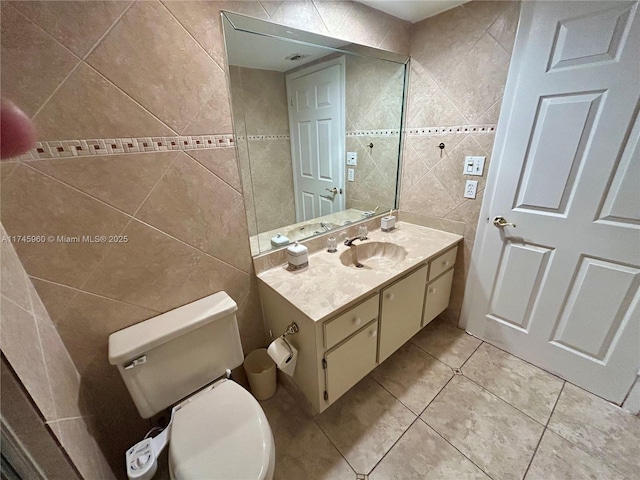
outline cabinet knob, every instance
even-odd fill
[[[432,288],[429,288],[429,293],[435,293],[436,289],[434,287],[430,287]]]
[[[357,317],[353,319],[355,326],[359,326],[362,322],[361,318]]]
[[[442,263],[444,267],[448,267],[450,263],[450,261],[448,260],[444,261],[442,262],[444,263]]]
[[[388,293],[385,298],[389,300],[393,300],[394,298],[394,294],[390,293]]]
[[[377,337],[377,329],[372,329],[371,333],[370,333],[372,337]]]

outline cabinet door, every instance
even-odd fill
[[[452,269],[436,280],[427,285],[425,297],[425,304],[422,327],[426,325],[447,308],[449,302],[454,270]]]
[[[336,400],[372,370],[376,367],[376,352],[377,344],[378,322],[374,321],[351,338],[342,344],[325,354],[326,368],[326,389],[328,402],[332,403]]]
[[[421,326],[425,287],[427,276],[427,267],[426,265],[382,291],[382,296],[379,360],[380,364],[416,333],[420,330]]]

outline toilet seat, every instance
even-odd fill
[[[169,443],[169,466],[171,477],[176,480],[250,480],[270,480],[273,475],[275,460],[275,449],[271,430],[265,415],[259,403],[243,387],[228,379],[209,390],[201,392],[184,402],[174,413]]]

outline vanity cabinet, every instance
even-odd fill
[[[276,338],[294,321],[299,327],[299,332],[286,338],[298,351],[298,358],[292,378],[279,371],[279,378],[298,403],[314,415],[324,411],[377,366],[384,361],[448,306],[458,243],[463,239],[459,236],[401,223],[401,228],[390,234],[371,232],[374,241],[394,241],[406,249],[408,254],[405,268],[389,269],[389,276],[384,276],[378,271],[368,272],[341,264],[339,256],[323,252],[310,257],[308,270],[289,272],[279,266],[258,275],[262,308],[269,338]]]
[[[380,327],[379,362],[380,364],[421,329],[424,297],[428,268],[425,264],[417,270],[383,290],[381,294]]]
[[[455,260],[457,253],[457,247],[455,247],[436,258],[430,263],[429,268],[428,282],[426,286],[424,308],[421,327],[423,327],[434,319],[448,307],[452,286]]]

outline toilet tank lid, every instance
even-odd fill
[[[116,365],[131,360],[151,349],[163,344],[172,339],[192,331],[206,324],[233,313],[237,310],[237,304],[226,292],[222,291],[131,326],[113,333],[109,337],[109,364]]]

